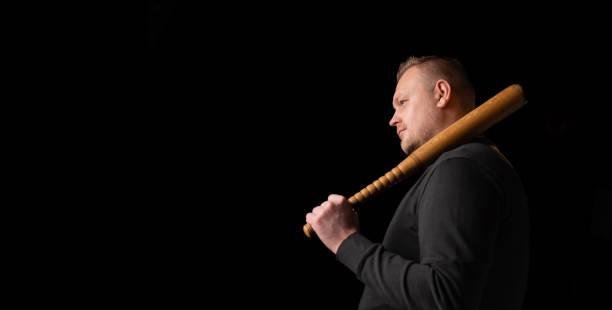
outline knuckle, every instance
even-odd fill
[[[345,200],[344,196],[336,194],[332,194],[330,195],[329,196],[329,200],[333,200],[335,202],[340,203]]]
[[[331,200],[338,201],[342,196],[343,198],[343,196],[336,194],[332,194],[330,195],[329,195],[328,199]]]
[[[334,203],[335,204],[340,205],[345,203],[346,202],[346,198],[344,196],[335,194],[331,194],[328,199]]]

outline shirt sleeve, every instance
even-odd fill
[[[392,307],[410,309],[477,309],[483,293],[500,221],[501,211],[501,197],[493,181],[472,160],[464,158],[451,158],[443,161],[436,167],[427,183],[419,202],[418,206],[420,261],[409,260],[384,248],[382,244],[374,243],[359,233],[354,233],[342,242],[337,252],[337,259],[355,273],[359,280]]]

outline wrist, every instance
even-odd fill
[[[350,230],[352,231],[348,231],[343,238],[339,239],[335,246],[332,250],[332,251],[336,256],[340,247],[345,240],[349,238],[352,234],[359,232],[356,230]]]

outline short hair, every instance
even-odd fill
[[[464,107],[470,110],[474,108],[475,96],[474,88],[471,82],[463,64],[456,59],[451,57],[437,56],[434,55],[430,56],[423,56],[419,57],[411,56],[404,62],[400,64],[397,75],[398,83],[401,77],[409,68],[418,66],[429,74],[432,90],[438,78],[446,80],[457,94],[463,98]]]

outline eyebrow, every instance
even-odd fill
[[[400,99],[400,98],[405,97],[407,96],[406,92],[401,92],[399,93],[393,97],[392,104],[395,109],[396,105],[399,105]]]

